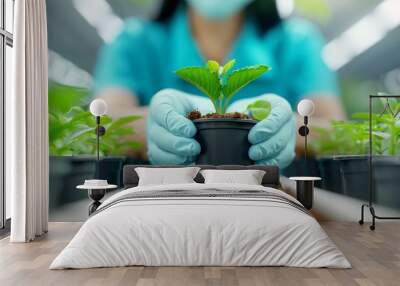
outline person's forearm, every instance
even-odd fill
[[[136,150],[129,150],[127,155],[137,156],[143,159],[147,159],[147,144],[146,129],[147,115],[148,107],[142,107],[138,106],[134,107],[124,107],[120,106],[117,113],[113,114],[109,113],[112,118],[120,118],[120,117],[133,115],[142,117],[138,120],[136,120],[128,126],[134,129],[135,133],[131,136],[126,137],[126,139],[137,141],[141,144],[140,148]]]
[[[136,133],[131,136],[127,136],[126,139],[135,141],[140,142],[141,146],[138,150],[129,150],[126,155],[131,155],[139,157],[143,159],[147,159],[147,147],[146,128],[146,124],[148,108],[144,107],[138,105],[136,97],[126,91],[118,89],[110,89],[97,96],[103,99],[107,102],[108,108],[107,114],[113,119],[117,119],[126,116],[136,115],[141,117],[141,119],[135,121],[128,126],[133,128]]]

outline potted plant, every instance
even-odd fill
[[[195,67],[184,67],[175,72],[182,79],[193,85],[208,97],[211,101],[215,110],[213,113],[203,114],[196,110],[191,111],[187,116],[192,120],[197,128],[196,138],[201,146],[201,152],[197,159],[197,164],[211,164],[215,165],[224,164],[237,164],[248,165],[253,163],[248,156],[248,152],[250,145],[248,138],[248,131],[256,124],[256,120],[261,120],[267,117],[271,111],[271,106],[269,102],[262,100],[258,100],[248,106],[247,113],[231,112],[227,113],[227,109],[234,95],[245,86],[250,83],[269,70],[269,67],[262,65],[251,66],[238,69],[232,71],[235,60],[230,61],[222,67],[215,61],[209,60],[205,66]]]
[[[113,184],[121,185],[121,170],[126,159],[123,155],[127,149],[136,149],[140,143],[124,138],[125,136],[134,134],[134,130],[126,125],[140,118],[136,116],[129,116],[114,120],[106,116],[102,116],[101,121],[106,130],[105,135],[101,137],[100,154],[108,156],[101,159],[100,163],[96,164],[95,152],[96,148],[95,119],[92,114],[81,107],[86,105],[89,95],[88,90],[52,83],[49,90],[49,143],[50,165],[50,207],[53,208],[61,204],[81,199],[87,196],[84,192],[74,192],[75,187],[86,179],[95,177],[96,172],[101,179],[106,179]]]
[[[372,118],[373,134],[373,153],[379,156],[374,156],[373,161],[373,180],[375,187],[374,199],[376,203],[391,207],[400,208],[400,196],[399,192],[400,176],[399,178],[400,170],[400,101],[391,98],[384,103],[384,107],[387,112],[383,114],[373,114]],[[365,113],[358,116],[364,119],[366,118]]]
[[[312,141],[313,149],[319,154],[324,155],[319,157],[319,161],[324,188],[330,190],[361,199],[365,200],[369,199],[368,161],[369,147],[369,113],[356,113],[352,115],[353,120],[345,122],[333,122],[331,128],[327,129],[315,129],[319,134],[319,138]],[[397,192],[399,181],[398,175],[400,168],[400,163],[398,155],[400,148],[400,130],[399,119],[389,114],[383,114],[383,115],[372,113],[372,139],[373,165],[373,179],[375,190],[375,202],[379,204],[395,207],[400,207],[400,197]],[[392,103],[391,109],[396,115],[400,110],[400,104]]]
[[[329,129],[314,128],[319,135],[318,139],[312,141],[313,149],[320,155],[318,159],[322,181],[322,187],[335,192],[344,194],[362,199],[368,199],[368,181],[361,179],[368,175],[367,155],[368,151],[368,125],[364,122],[356,122],[352,121],[346,122],[334,121]]]
[[[281,170],[281,174],[286,177],[290,177],[302,175],[305,176],[317,177],[321,177],[319,165],[319,161],[316,157],[312,155],[308,155],[306,159],[304,157],[302,151],[304,150],[296,151],[297,155],[290,165],[285,168]],[[322,188],[322,180],[318,181],[315,181],[314,184],[315,187]]]
[[[400,197],[399,190],[400,180],[399,176],[400,172],[400,156],[382,156],[374,159],[373,164],[373,176],[375,187],[374,201],[379,204],[380,204],[395,208],[400,208]]]

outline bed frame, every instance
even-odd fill
[[[268,166],[252,165],[248,166],[234,165],[221,165],[217,166],[209,165],[196,165],[202,169],[209,169],[232,170],[262,170],[266,172],[263,178],[262,183],[263,186],[276,188],[281,190],[281,186],[279,178],[279,167],[275,166]],[[159,166],[157,165],[125,165],[123,169],[123,182],[124,188],[129,188],[134,187],[138,185],[139,178],[135,170],[136,167],[161,168],[173,168],[186,167],[188,166],[166,165]],[[195,179],[196,183],[204,183],[204,179],[199,172]]]

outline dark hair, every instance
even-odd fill
[[[252,18],[253,18],[258,27],[260,33],[263,34],[281,21],[278,12],[275,0],[254,0],[245,10],[246,14]],[[160,10],[158,14],[155,19],[155,21],[160,22],[168,22],[175,13],[180,6],[185,4],[183,0],[163,0]]]

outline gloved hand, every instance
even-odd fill
[[[193,138],[197,131],[195,125],[185,116],[191,111],[197,109],[203,114],[213,112],[214,109],[211,102],[208,98],[192,95],[173,89],[165,89],[158,92],[151,100],[147,125],[148,157],[151,164],[190,164],[195,162],[196,157],[200,152],[201,149],[199,143]]]
[[[231,104],[228,108],[228,112],[238,111],[239,112],[244,112],[249,104],[260,99],[270,101],[272,108],[270,115],[265,119],[257,123],[250,131],[248,137],[249,141],[252,145],[249,151],[249,157],[258,164],[263,165],[277,165],[281,168],[287,167],[291,163],[295,156],[295,148],[296,132],[294,115],[288,102],[282,97],[272,94],[267,94],[252,98],[239,100]]]

